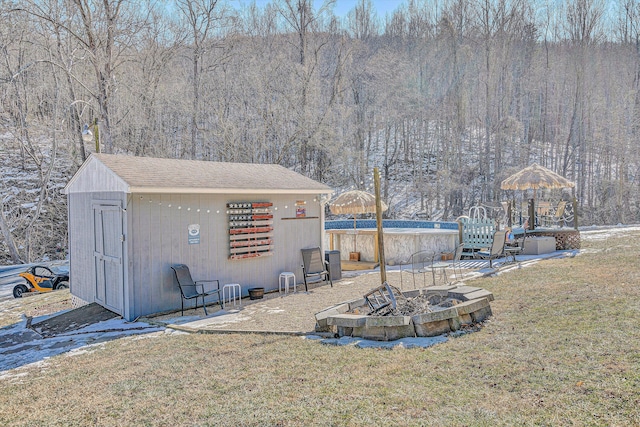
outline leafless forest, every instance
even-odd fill
[[[640,0],[407,0],[391,15],[379,16],[371,0],[362,0],[345,16],[334,16],[332,3],[307,0],[274,0],[264,8],[228,0],[0,0],[0,188],[2,192],[0,264],[63,256],[66,248],[66,209],[59,189],[89,154],[97,149],[109,153],[222,161],[278,163],[337,188],[367,187],[374,165],[382,171],[384,197],[390,206],[388,216],[453,219],[478,202],[494,203],[514,195],[499,189],[500,180],[535,161],[575,181],[581,224],[628,223],[640,221]],[[89,124],[94,138],[82,138],[83,124]]]

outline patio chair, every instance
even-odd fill
[[[460,243],[456,248],[452,262],[450,267],[453,271],[455,277],[455,281],[460,281],[462,277],[462,272],[461,259],[464,249],[464,243]]]
[[[565,201],[560,201],[553,216],[550,219],[554,226],[560,227],[565,224],[561,224],[561,222],[564,222],[565,210],[567,202]]]
[[[419,251],[412,254],[409,259],[400,265],[401,279],[401,288],[403,285],[402,272],[407,272],[413,274],[413,280],[414,288],[416,290],[415,275],[422,274],[423,276],[423,287],[426,287],[426,273],[434,261],[435,252],[431,251]]]
[[[302,266],[305,291],[308,292],[308,284],[329,281],[331,288],[333,285],[329,269],[329,263],[322,259],[322,254],[320,248],[316,247],[317,248],[311,248],[301,249],[303,262]],[[307,279],[313,279],[310,281]]]
[[[451,283],[449,282],[446,270],[450,268],[452,269],[456,282],[462,277],[461,266],[460,262],[464,248],[464,243],[460,243],[456,248],[454,252],[453,257],[451,262],[441,261],[436,261],[434,256],[434,262],[426,269],[432,272],[432,278],[434,287],[436,283],[435,280],[436,273],[438,273],[440,277],[444,277],[444,283]],[[455,271],[457,267],[458,271]]]
[[[440,257],[440,254],[434,254],[432,263],[425,268],[432,273],[432,285],[435,286],[436,284],[436,272],[440,278],[444,278],[443,284],[448,282],[446,270],[450,265],[450,263],[445,261],[437,261],[435,257]]]
[[[202,297],[202,304],[205,314],[208,315],[206,308],[205,299],[206,296],[217,294],[220,306],[224,309],[224,305],[220,287],[218,280],[201,280],[195,281],[193,280],[188,266],[183,264],[179,264],[171,267],[175,274],[181,294],[181,312],[184,316],[184,301],[186,300],[195,299],[195,310],[198,306],[198,298]],[[217,285],[217,289],[205,290],[204,285],[206,283],[213,283],[214,281]]]
[[[524,230],[523,237],[515,240],[514,244],[509,245],[505,245],[504,251],[505,253],[505,262],[517,262],[516,255],[521,254],[524,250],[525,245],[525,241],[527,236],[526,230]]]
[[[489,260],[489,267],[492,268],[492,260],[506,256],[504,251],[506,240],[506,230],[499,230],[494,232],[492,243],[491,247],[487,250],[482,250],[474,253],[474,257]]]

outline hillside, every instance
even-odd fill
[[[0,242],[0,265],[18,263],[11,258],[10,247],[12,242],[22,262],[32,262],[64,259],[67,252],[67,217],[66,198],[61,192],[76,168],[66,149],[55,149],[50,139],[40,137],[38,144],[29,148],[16,143],[17,139],[12,133],[0,134],[0,187],[2,214],[0,223],[3,227]]]
[[[41,130],[35,129],[29,139],[38,143],[20,145],[15,134],[11,132],[0,133],[0,189],[2,196],[2,216],[0,224],[4,226],[0,243],[0,265],[61,260],[67,257],[67,216],[66,197],[61,192],[81,163],[70,147],[71,143],[67,140],[61,139],[55,143]],[[390,208],[385,213],[386,218],[405,219],[454,220],[460,215],[466,214],[469,207],[479,203],[474,188],[478,188],[478,182],[465,173],[454,177],[443,174],[433,166],[422,165],[418,158],[396,156],[390,168],[380,168],[383,175],[382,190],[383,199]],[[372,165],[359,187],[374,193],[372,166],[385,164],[384,147],[373,147],[366,164]],[[491,217],[497,218],[503,214],[497,202],[482,202]],[[328,179],[323,182],[334,188],[334,196],[355,187],[346,187]],[[441,192],[444,185],[449,188],[448,193],[459,198],[443,203]],[[327,219],[353,218],[350,216],[334,216],[327,208]],[[375,218],[373,214],[359,216],[359,218]],[[12,243],[18,256],[12,256],[11,247]],[[419,172],[420,168],[433,172]],[[350,167],[343,163],[344,168]]]
[[[74,159],[73,154],[68,147],[68,141],[59,141],[54,151],[52,139],[42,135],[32,135],[32,140],[39,142],[30,150],[20,145],[14,133],[6,132],[0,135],[0,191],[2,195],[3,221],[10,233],[9,240],[3,232],[0,242],[0,266],[20,263],[11,256],[8,242],[12,239],[21,262],[36,262],[65,259],[67,252],[67,217],[66,196],[62,194],[62,190],[79,166],[79,161]],[[416,196],[410,173],[396,173],[396,180],[390,179],[382,185],[388,186],[386,201],[391,208],[384,214],[389,217],[413,219],[420,218],[440,219],[443,212],[435,210],[427,214],[421,210],[419,197]],[[362,186],[373,193],[373,173],[370,172]],[[334,186],[337,195],[349,189]],[[343,216],[334,216],[327,211],[327,219],[345,218]]]

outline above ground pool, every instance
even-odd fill
[[[458,222],[419,221],[403,220],[383,220],[383,230],[385,259],[387,264],[392,265],[407,262],[413,253],[420,251],[451,253],[455,250],[459,240]],[[377,226],[375,220],[357,220],[355,230],[353,220],[325,221],[325,248],[340,251],[341,260],[349,260],[352,252],[358,252],[360,261],[379,262],[378,255]]]

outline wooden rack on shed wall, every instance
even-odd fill
[[[229,260],[238,260],[272,255],[273,251],[273,215],[271,211],[272,202],[235,202],[227,204],[228,224],[229,228],[230,250]]]

